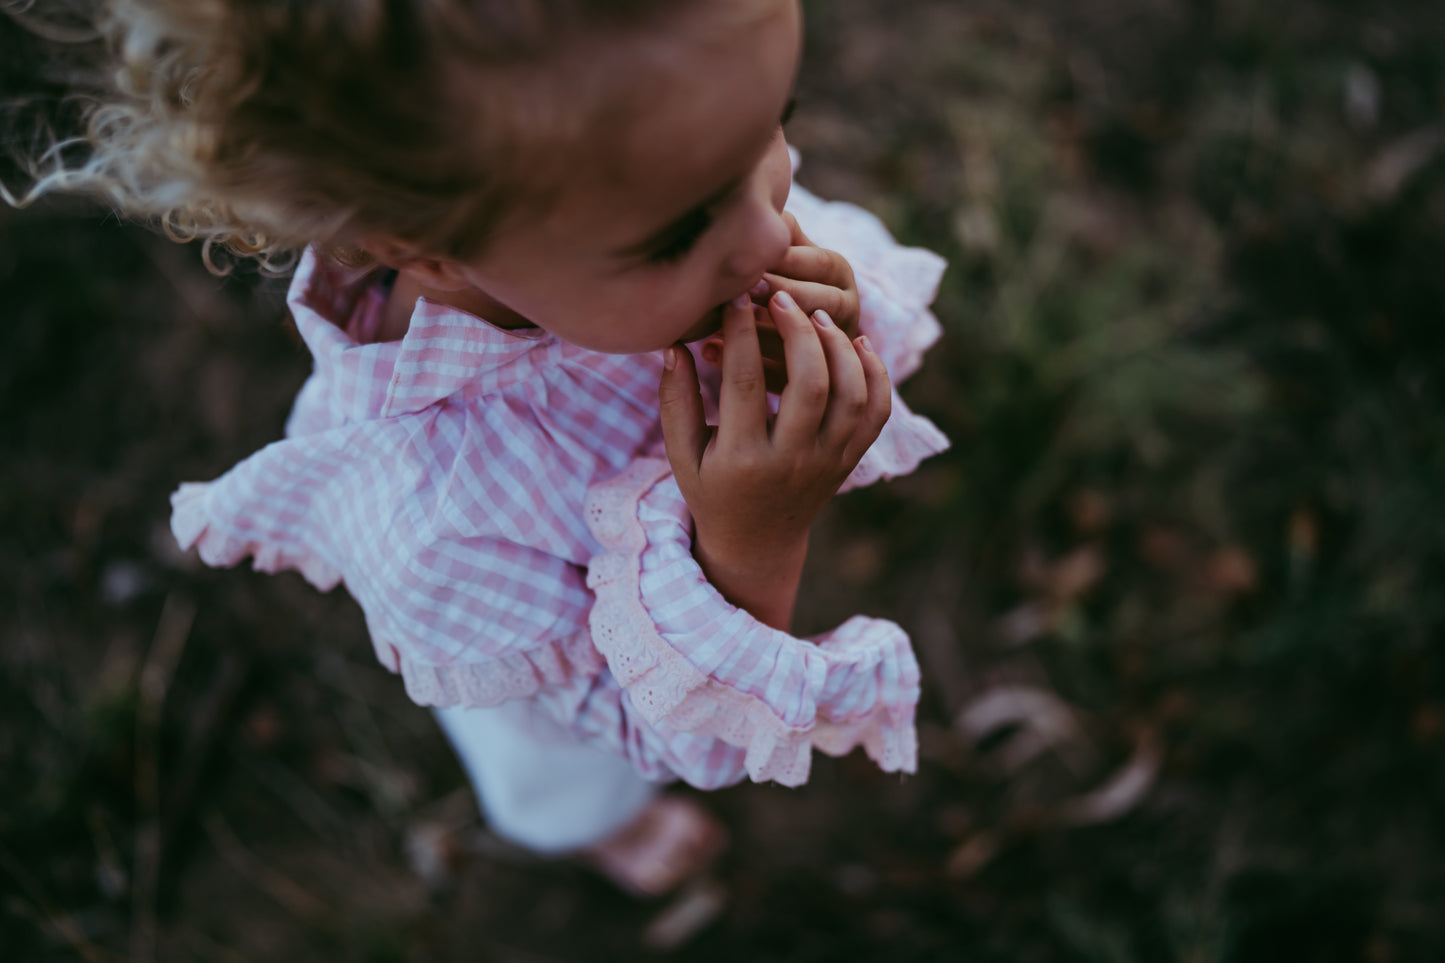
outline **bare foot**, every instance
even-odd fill
[[[683,796],[658,795],[634,821],[612,836],[584,852],[583,859],[626,891],[645,897],[660,896],[703,874],[727,846],[727,834],[722,824],[700,805]]]

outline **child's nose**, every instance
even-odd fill
[[[751,218],[748,236],[733,257],[729,270],[740,279],[752,279],[776,267],[786,253],[791,243],[791,232],[780,211],[765,200],[758,204],[758,209]]]

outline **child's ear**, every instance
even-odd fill
[[[397,271],[408,275],[424,286],[437,290],[455,290],[469,286],[459,264],[453,260],[428,256],[418,253],[410,243],[390,238],[374,237],[365,239],[360,245],[373,259]]]

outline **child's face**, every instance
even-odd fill
[[[493,241],[479,259],[452,265],[462,289],[458,302],[491,303],[487,319],[500,325],[530,323],[579,346],[610,353],[636,353],[703,338],[719,330],[722,305],[750,289],[786,253],[791,235],[781,216],[792,175],[780,118],[790,100],[800,57],[801,15],[797,0],[702,0],[670,33],[644,32],[609,53],[609,62],[639,71],[618,127],[579,149],[572,174],[545,216],[513,226]],[[723,2],[754,14],[724,19],[715,15]],[[707,18],[706,31],[686,21]]]

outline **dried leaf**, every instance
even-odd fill
[[[1379,119],[1381,96],[1381,86],[1377,74],[1365,63],[1357,61],[1350,64],[1346,71],[1344,89],[1344,107],[1346,116],[1352,127],[1361,132],[1375,128]]]
[[[728,891],[718,882],[711,880],[700,880],[685,890],[666,908],[649,923],[642,936],[643,945],[655,951],[671,951],[683,946],[718,918],[727,906]]]
[[[408,863],[413,871],[433,891],[443,890],[451,883],[454,869],[460,850],[451,828],[435,822],[422,821],[414,824],[407,831],[405,839],[405,851]]]
[[[1020,646],[1032,641],[1047,632],[1052,621],[1050,607],[1036,600],[1024,603],[1005,614],[996,621],[994,628],[996,635],[1004,645],[1012,647]]]
[[[1319,530],[1318,519],[1312,510],[1303,506],[1295,508],[1289,520],[1288,547],[1291,556],[1304,563],[1313,562],[1318,550]]]
[[[973,253],[983,255],[991,254],[998,248],[1000,232],[996,216],[989,207],[981,204],[975,204],[962,207],[954,217],[953,232],[960,244],[967,250]]]
[[[988,832],[980,832],[970,838],[954,850],[948,859],[945,869],[948,876],[956,880],[970,879],[975,876],[997,857],[1001,847],[999,839],[995,834]]]
[[[1052,810],[1048,821],[1059,826],[1076,826],[1096,825],[1116,820],[1133,810],[1144,798],[1153,786],[1162,762],[1162,752],[1157,738],[1151,730],[1145,730],[1139,737],[1134,754],[1126,764],[1101,786],[1091,792],[1059,805]]]
[[[1202,575],[1202,583],[1206,589],[1224,595],[1234,595],[1252,592],[1258,586],[1258,567],[1252,555],[1239,546],[1228,546],[1215,552],[1206,562]]]
[[[1138,553],[1143,560],[1158,570],[1167,571],[1177,569],[1188,561],[1191,551],[1187,541],[1183,534],[1174,529],[1156,525],[1147,527],[1140,536],[1138,547]]]
[[[1082,738],[1082,732],[1070,708],[1059,697],[1040,689],[1023,686],[998,686],[985,693],[962,711],[955,721],[955,728],[976,744],[1004,727],[1019,726],[1019,731],[1000,749],[1000,761],[1008,771],[1020,768],[1045,751]]]
[[[1428,745],[1436,743],[1445,731],[1445,708],[1437,703],[1428,703],[1417,707],[1411,719],[1412,735],[1419,744]]]
[[[1438,127],[1432,126],[1411,133],[1386,146],[1371,162],[1365,174],[1365,191],[1377,203],[1387,203],[1395,199],[1413,177],[1421,171],[1445,149],[1445,133]]]
[[[1063,602],[1071,601],[1087,592],[1101,580],[1107,571],[1107,562],[1103,554],[1097,546],[1089,545],[1077,549],[1054,564],[1051,568],[1049,579],[1050,594],[1056,601]]]
[[[1085,488],[1076,491],[1068,498],[1068,510],[1071,521],[1078,532],[1084,535],[1097,535],[1108,527],[1113,517],[1113,505],[1111,499],[1104,493],[1096,489]]]

